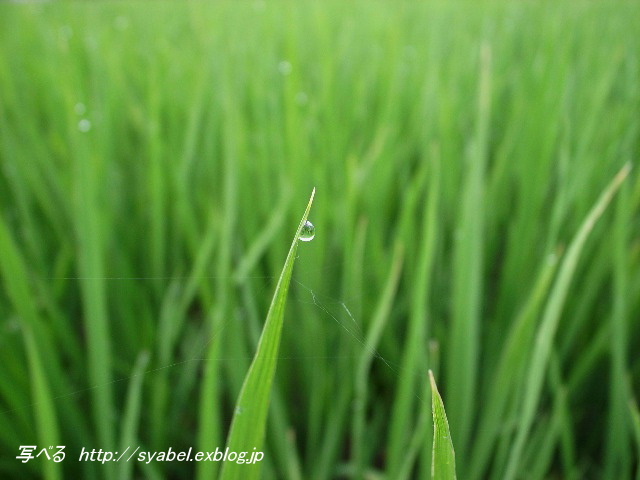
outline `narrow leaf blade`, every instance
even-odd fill
[[[314,189],[304,214],[297,229],[277,285],[253,361],[245,377],[236,405],[227,443],[227,452],[245,453],[244,460],[248,461],[255,452],[262,452],[272,385],[276,367],[287,294],[295,260],[300,234],[307,219],[315,193]],[[241,463],[234,461],[226,461],[222,467],[221,480],[248,480],[260,478],[261,462]]]
[[[437,480],[456,480],[455,465],[455,455],[448,422],[445,411],[443,401],[438,391],[432,371],[430,369],[429,374],[432,392],[432,407],[434,426],[432,472],[432,479]]]

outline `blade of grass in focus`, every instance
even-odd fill
[[[432,392],[432,406],[434,425],[432,471],[431,479],[438,480],[447,480],[456,479],[455,466],[455,454],[444,406],[442,399],[438,391],[432,371],[429,369],[429,374]]]
[[[227,447],[230,452],[247,452],[247,457],[262,450],[273,380],[276,366],[284,315],[287,294],[295,260],[298,243],[312,204],[315,193],[314,189],[306,209],[297,229],[277,285],[253,361],[246,376],[235,406],[234,414],[227,441]],[[243,464],[232,462],[226,462],[223,467],[220,478],[224,480],[237,479],[256,479],[260,476],[261,463]]]

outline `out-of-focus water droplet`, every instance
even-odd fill
[[[292,65],[289,61],[285,60],[284,60],[278,63],[278,69],[280,73],[280,74],[285,75],[285,76],[291,74],[292,70]]]
[[[304,91],[303,93],[302,91],[297,93],[295,99],[296,103],[300,106],[303,106],[307,104],[309,99],[308,100],[308,96]]]
[[[98,39],[95,35],[91,34],[85,36],[85,43],[86,47],[90,50],[97,50],[99,43]]]
[[[299,238],[302,242],[303,241],[307,242],[312,240],[315,236],[315,227],[310,221],[306,221],[302,228]]]
[[[83,115],[85,112],[86,114],[86,107],[83,103],[79,102],[74,106],[74,110],[77,115]]]
[[[116,29],[121,31],[126,30],[129,26],[129,21],[128,17],[124,16],[117,16],[114,21],[114,25]]]
[[[90,120],[86,119],[81,119],[78,123],[78,130],[82,132],[88,132],[91,128],[91,124]]]

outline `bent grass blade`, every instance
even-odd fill
[[[263,446],[272,385],[276,367],[287,294],[296,256],[297,247],[305,227],[315,194],[314,189],[295,235],[276,287],[254,358],[247,373],[235,406],[234,414],[226,445],[230,452],[247,452],[245,460],[249,459],[253,453],[262,451]],[[247,480],[259,478],[262,463],[241,464],[229,461],[223,464],[220,480]]]
[[[506,472],[503,478],[510,480],[514,479],[521,467],[522,453],[529,436],[542,390],[546,372],[551,354],[553,341],[558,325],[567,294],[583,248],[596,223],[605,211],[612,199],[631,170],[631,164],[627,163],[620,170],[602,193],[596,203],[589,212],[571,242],[561,264],[554,284],[549,296],[537,334],[524,386],[524,396],[517,433],[511,450]]]

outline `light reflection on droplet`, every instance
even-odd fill
[[[307,220],[303,226],[299,237],[299,240],[307,242],[312,240],[315,236],[315,227],[311,222]]]

